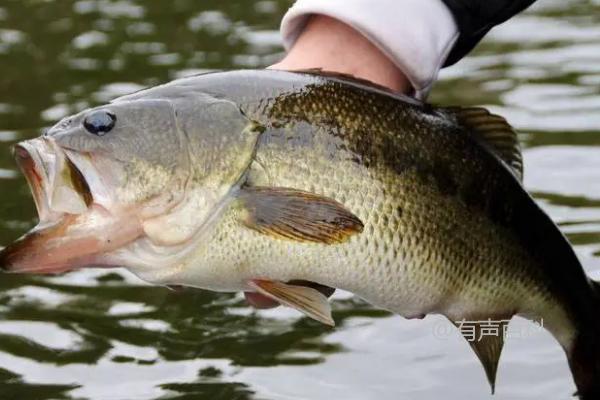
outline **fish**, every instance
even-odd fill
[[[177,80],[125,96],[65,118],[37,138],[16,144],[14,155],[31,188],[39,216],[39,224],[0,252],[0,268],[13,273],[61,273],[84,267],[124,267],[147,282],[168,287],[182,286],[222,292],[244,292],[257,303],[289,306],[326,325],[335,325],[328,298],[335,289],[347,290],[375,306],[409,318],[422,318],[430,313],[443,315],[460,329],[464,321],[498,321],[504,328],[515,314],[543,324],[565,352],[580,398],[588,400],[600,398],[599,284],[587,276],[566,237],[522,186],[523,163],[517,134],[504,118],[479,107],[440,107],[426,104],[350,76],[320,71],[242,70],[210,73]],[[482,335],[484,325],[473,325],[479,340],[467,340],[482,364],[493,393],[504,335]]]

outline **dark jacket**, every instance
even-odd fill
[[[456,44],[448,57],[444,66],[448,66],[457,62],[473,49],[478,42],[486,35],[489,30],[505,21],[530,6],[536,0],[442,0],[451,11],[457,24],[460,34]]]

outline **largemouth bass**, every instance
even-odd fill
[[[580,397],[587,399],[600,399],[599,285],[588,279],[566,238],[523,188],[521,155],[516,134],[504,119],[479,108],[438,108],[397,95],[367,83],[332,74],[271,71],[232,71],[185,78],[116,99],[109,104],[84,111],[60,121],[39,138],[17,144],[16,158],[30,184],[40,217],[39,225],[0,253],[0,266],[10,272],[55,273],[86,266],[125,267],[146,281],[159,285],[181,285],[217,291],[246,291],[292,307],[321,322],[334,325],[327,299],[328,288],[340,288],[354,293],[374,305],[412,319],[436,312],[453,321],[508,321],[515,314],[539,321],[552,333],[566,353]],[[504,335],[486,335],[469,342],[481,362],[493,388]]]

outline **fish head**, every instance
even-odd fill
[[[15,157],[31,188],[39,217],[39,225],[0,252],[0,267],[9,272],[56,273],[87,266],[123,266],[140,275],[155,276],[170,268],[175,268],[185,253],[189,252],[211,218],[223,204],[251,158],[253,143],[244,132],[249,122],[232,103],[197,96],[193,106],[184,100],[145,98],[119,101],[84,111],[60,121],[40,137],[17,144],[14,149]]]

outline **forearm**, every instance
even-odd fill
[[[298,65],[333,69],[340,72],[352,72],[360,78],[371,80],[402,92],[424,99],[435,81],[438,72],[457,37],[458,33],[451,13],[441,0],[297,0],[282,19],[281,30],[284,46],[290,55],[281,66]],[[312,56],[310,52],[316,52],[318,57]]]
[[[379,49],[360,33],[346,24],[332,18],[322,15],[316,15],[311,17],[306,26],[284,59],[269,68],[288,70],[297,70],[315,68],[349,74],[359,78],[368,80],[398,92],[407,93],[411,91],[410,83],[402,71]]]

